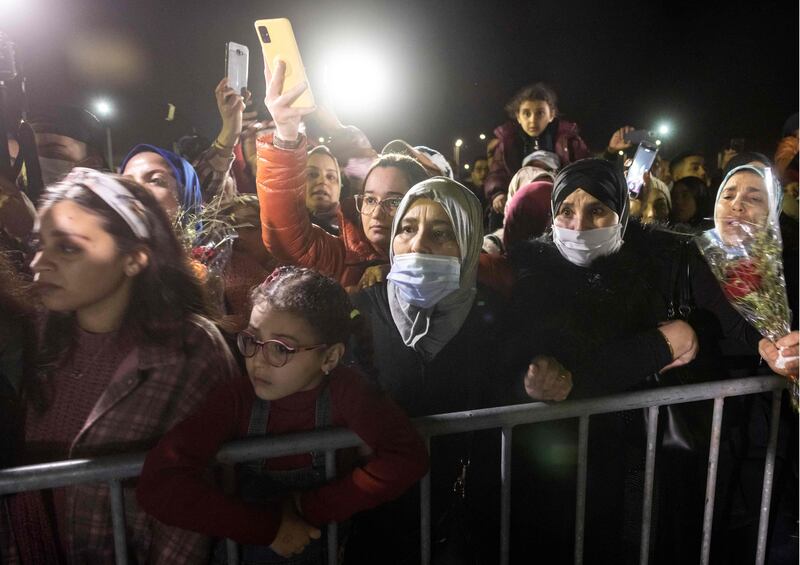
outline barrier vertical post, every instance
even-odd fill
[[[719,451],[719,447],[721,432],[721,425],[723,413],[724,398],[716,398],[714,402],[711,433],[711,440],[709,450],[705,504],[703,524],[703,534],[701,550],[701,565],[707,565],[709,561],[711,534],[712,530]]]
[[[128,561],[127,557],[126,529],[124,504],[122,488],[121,484],[119,480],[113,480],[108,482],[110,494],[111,513],[115,551],[115,557],[116,565],[127,565]]]
[[[583,561],[584,537],[586,497],[586,488],[588,453],[588,445],[589,415],[579,417],[578,460],[576,496],[576,511],[574,560],[576,565],[582,565]]]
[[[773,391],[769,438],[766,455],[759,523],[756,559],[756,565],[762,565],[765,561],[768,528],[774,472],[774,468],[777,445],[777,441],[781,403],[781,390]]]
[[[645,472],[644,499],[643,501],[640,555],[640,565],[648,565],[649,560],[650,536],[652,509],[656,446],[658,418],[659,406],[652,406],[648,408],[647,445]]]

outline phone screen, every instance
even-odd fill
[[[627,186],[631,197],[636,198],[640,193],[644,180],[644,173],[648,171],[652,166],[659,148],[646,143],[640,143],[638,147],[632,163],[626,175]]]
[[[228,84],[234,91],[243,95],[244,91],[247,87],[249,60],[249,51],[246,46],[233,42],[228,42],[226,46],[226,76],[228,80]]]

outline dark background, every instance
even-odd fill
[[[213,97],[213,89],[224,73],[224,43],[230,39],[251,47],[250,86],[258,100],[263,100],[262,58],[252,22],[258,18],[287,17],[292,21],[314,89],[325,51],[346,40],[358,41],[391,63],[392,92],[369,109],[339,117],[364,129],[377,149],[393,137],[437,147],[450,157],[453,140],[464,138],[466,158],[485,149],[477,134],[490,132],[505,119],[503,106],[517,88],[539,79],[550,83],[559,94],[561,115],[578,123],[592,150],[602,150],[615,128],[628,124],[647,129],[669,120],[675,131],[661,148],[667,157],[686,147],[701,147],[711,159],[729,137],[747,137],[748,146],[772,154],[784,120],[798,109],[798,3],[793,1],[725,3],[605,2],[548,2],[384,1],[342,0],[335,2],[275,0],[204,1],[100,0],[4,0],[6,7],[0,9],[0,29],[12,36],[25,67],[31,101],[46,100],[89,106],[100,94],[114,100],[117,111],[111,122],[117,159],[137,141],[168,145],[193,127],[213,140],[220,123]],[[165,122],[168,102],[177,106],[176,121]]]

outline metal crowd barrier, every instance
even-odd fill
[[[592,415],[645,408],[649,410],[641,535],[640,564],[648,565],[659,406],[714,399],[700,561],[704,565],[708,563],[724,398],[772,392],[772,409],[763,480],[757,548],[754,562],[758,565],[764,564],[777,441],[781,396],[787,380],[774,376],[767,376],[663,388],[611,396],[553,404],[533,403],[430,416],[416,419],[414,423],[429,445],[431,437],[487,429],[501,428],[501,523],[499,564],[507,565],[509,560],[511,479],[510,474],[512,430],[517,425],[572,418],[579,418],[577,496],[574,558],[576,565],[583,564],[584,523],[586,500],[587,445],[590,419]],[[0,495],[92,482],[107,482],[109,486],[117,565],[127,565],[125,518],[121,481],[140,475],[145,455],[139,453],[84,460],[73,460],[0,470]],[[217,455],[218,462],[231,463],[304,453],[317,449],[326,450],[326,471],[329,477],[334,475],[335,450],[362,445],[356,433],[341,428],[292,434],[266,439],[235,441],[224,446]],[[431,554],[430,474],[421,479],[421,563],[429,565]],[[328,526],[328,562],[333,565],[337,562],[336,523]],[[236,543],[228,542],[229,563],[238,563]]]

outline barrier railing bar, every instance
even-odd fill
[[[420,526],[421,530],[420,535],[421,565],[430,565],[431,557],[431,510],[430,506],[431,492],[431,482],[430,471],[420,481]],[[430,454],[430,437],[425,438],[426,448]]]
[[[575,565],[583,565],[584,534],[586,495],[587,463],[588,457],[588,446],[589,416],[580,416],[579,421],[578,454],[577,453],[578,461],[576,495],[575,550],[574,548],[575,560]]]
[[[780,412],[781,406],[781,391],[777,390],[773,392],[770,423],[769,440],[766,455],[760,513],[756,559],[756,565],[763,565],[765,560],[770,509],[774,472],[774,467],[776,454]]]
[[[715,426],[720,426],[723,398],[773,391],[772,413],[763,484],[756,564],[764,563],[782,391],[788,385],[787,381],[775,376],[742,379],[659,389],[552,405],[530,404],[422,417],[413,421],[430,448],[430,437],[499,427],[503,429],[501,532],[501,563],[507,563],[509,554],[508,535],[510,523],[510,464],[511,430],[514,425],[579,417],[580,424],[579,451],[583,451],[582,465],[579,454],[578,496],[576,502],[576,563],[581,563],[585,506],[586,444],[588,440],[588,418],[592,415],[647,407],[649,412],[640,563],[647,565],[649,550],[658,406],[715,398]],[[127,454],[84,460],[72,460],[0,470],[0,494],[29,491],[92,482],[108,482],[117,565],[127,565],[126,534],[123,494],[120,480],[140,475],[145,454]],[[335,475],[335,450],[363,444],[357,435],[345,429],[288,434],[268,439],[242,440],[228,444],[216,456],[220,462],[234,462],[302,453],[324,446],[326,453],[326,477]],[[430,473],[420,483],[421,563],[430,565],[431,555]],[[329,562],[334,564],[338,553],[336,523],[328,535]],[[713,518],[713,487],[712,483],[710,513],[708,504],[704,518],[704,545],[705,541],[706,520]],[[229,563],[238,563],[236,545],[228,542]],[[719,439],[717,435],[713,463],[715,476]],[[709,481],[713,457],[710,452]]]
[[[716,398],[749,395],[787,387],[787,380],[779,377],[754,377],[741,379],[662,388],[582,400],[568,401],[555,404],[533,403],[429,416],[415,420],[416,427],[426,436],[446,435],[482,429],[513,427],[523,424],[575,418],[585,415],[595,415],[672,404],[679,404]]]
[[[653,498],[653,489],[655,465],[656,446],[659,406],[648,407],[647,439],[644,490],[642,516],[641,541],[640,550],[640,565],[648,565],[649,559],[651,522]]]
[[[511,494],[511,462],[512,440],[512,428],[508,427],[502,428],[501,443],[502,448],[501,455],[501,500],[500,565],[508,565],[510,552],[510,516]]]
[[[724,402],[724,398],[716,398],[714,401],[708,461],[707,478],[703,524],[703,533],[701,551],[701,565],[709,565],[710,546],[714,511],[719,449]]]
[[[120,481],[116,480],[108,481],[110,496],[111,513],[115,551],[115,557],[116,565],[127,565],[128,561],[127,556],[126,527],[123,494]]]
[[[338,526],[336,522],[330,522],[327,526],[327,556],[328,565],[337,565],[338,561]],[[330,481],[336,477],[336,451],[328,449],[325,453],[325,473],[326,479]]]
[[[786,388],[788,382],[779,376],[749,378],[656,389],[612,396],[552,404],[534,403],[423,417],[413,420],[423,437],[453,434],[491,428],[514,427],[521,424],[564,419],[670,404],[677,404],[721,397],[742,396]],[[140,474],[144,458],[144,453],[108,456],[96,459],[74,460],[0,470],[0,494],[44,489],[90,482],[98,482],[135,477]],[[217,456],[218,461],[228,463],[306,453],[317,448],[338,449],[358,446],[363,443],[355,433],[345,429],[334,429],[287,434],[266,439],[250,439],[231,442],[221,449]]]
[[[239,557],[238,544],[234,540],[230,539],[226,539],[226,547],[228,563],[231,564],[239,564]]]

